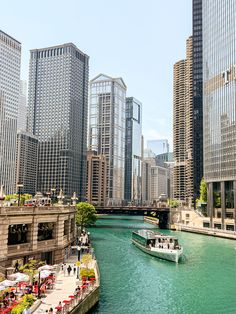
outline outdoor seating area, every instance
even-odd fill
[[[45,295],[46,291],[53,289],[56,277],[56,272],[55,270],[57,265],[52,266],[48,265],[43,265],[37,269],[27,274],[19,271],[7,276],[9,278],[0,282],[0,314],[15,313],[21,313],[25,308],[29,307],[39,298]],[[18,306],[19,312],[17,309]]]

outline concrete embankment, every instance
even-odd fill
[[[156,225],[158,226],[159,220],[156,218],[155,218],[144,216],[144,221],[151,224]]]
[[[181,224],[175,224],[175,230],[179,231],[183,231],[187,232],[200,234],[204,235],[217,237],[229,239],[236,240],[236,232],[235,232],[224,230],[208,228],[203,228],[188,226]]]

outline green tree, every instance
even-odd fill
[[[206,183],[204,179],[204,177],[203,177],[200,184],[200,202],[207,202],[207,187]]]
[[[30,281],[33,282],[34,275],[35,276],[38,272],[38,268],[41,266],[45,265],[45,262],[37,260],[32,259],[27,263],[20,267],[20,272],[21,270],[24,274],[25,273],[30,276]]]
[[[179,206],[180,205],[180,201],[178,200],[173,199],[169,199],[168,198],[167,203],[170,207],[175,207],[175,208]]]
[[[24,205],[25,201],[32,198],[32,195],[30,194],[21,194],[20,199],[20,205]],[[8,194],[10,195],[6,195],[5,200],[7,201],[14,200],[12,199],[18,200],[18,194]]]
[[[81,227],[81,229],[82,231],[84,227],[91,225],[95,223],[97,218],[96,213],[95,207],[92,205],[86,202],[80,202],[80,203],[76,205],[77,209],[76,218],[76,224]]]

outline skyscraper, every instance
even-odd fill
[[[17,135],[17,143],[16,166],[16,183],[19,182],[24,185],[21,190],[22,193],[28,193],[34,195],[36,192],[37,175],[38,155],[38,141],[37,137],[21,130]]]
[[[78,49],[74,44],[70,43],[57,46],[39,49],[31,50],[30,55],[28,110],[28,131],[37,136],[39,141],[39,153],[37,189],[46,194],[51,188],[62,189],[67,197],[71,197],[74,191],[76,192],[80,200],[85,199],[86,193],[86,155],[87,133],[88,86],[88,77],[89,57]]]
[[[187,41],[187,48],[186,59],[178,62],[174,65],[174,98],[173,107],[174,111],[173,118],[173,129],[174,139],[173,143],[174,148],[173,155],[174,160],[173,179],[173,192],[174,198],[187,202],[191,204],[193,200],[194,193],[193,188],[193,108],[192,85],[192,36]]]
[[[154,152],[156,156],[157,155],[165,153],[169,153],[169,144],[167,139],[160,139],[156,140],[148,140],[147,143],[147,148],[151,150],[152,150],[153,154]]]
[[[130,202],[134,204],[140,204],[142,199],[141,190],[141,163],[142,155],[141,157],[142,133],[142,105],[138,100],[133,97],[127,97],[126,100],[126,113],[125,136],[125,176],[124,193],[124,197],[125,201]]]
[[[87,201],[95,205],[105,206],[106,204],[107,192],[107,186],[106,182],[107,178],[107,164],[106,157],[103,155],[99,155],[94,151],[88,151],[87,156]]]
[[[21,79],[20,84],[19,103],[18,110],[17,129],[19,130],[26,131],[27,117],[27,82],[22,80]]]
[[[89,149],[95,151],[99,154],[105,155],[107,160],[107,201],[109,205],[117,205],[121,204],[124,198],[124,169],[125,147],[125,117],[126,95],[126,86],[122,78],[113,78],[103,74],[100,74],[90,82],[90,103],[89,126]]]
[[[202,60],[202,0],[193,0],[192,5],[192,20],[193,56],[192,74],[193,101],[192,99],[193,107],[193,112],[192,116],[193,120],[193,140],[192,138],[193,146],[193,174],[192,172],[193,179],[194,203],[197,196],[199,196],[200,184],[201,180],[203,176],[203,102],[202,79],[203,81],[202,72],[203,65]]]
[[[236,206],[236,97],[236,85],[235,81],[236,77],[236,51],[235,40],[236,34],[235,23],[236,1],[204,0],[202,9],[203,15],[203,63],[204,111],[204,175],[208,189],[208,211],[211,218],[210,223],[212,227],[231,230],[235,230]]]
[[[4,185],[4,189],[7,194],[15,192],[15,168],[16,146],[17,123],[17,119],[19,99],[20,72],[21,58],[21,43],[16,40],[7,34],[0,30],[0,185]]]

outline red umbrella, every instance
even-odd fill
[[[70,295],[69,298],[74,299],[74,295]]]
[[[56,306],[55,309],[60,310],[62,309],[62,306]]]
[[[70,300],[64,300],[63,303],[70,303]]]
[[[81,285],[83,286],[80,288],[84,289],[88,287],[86,285]]]

